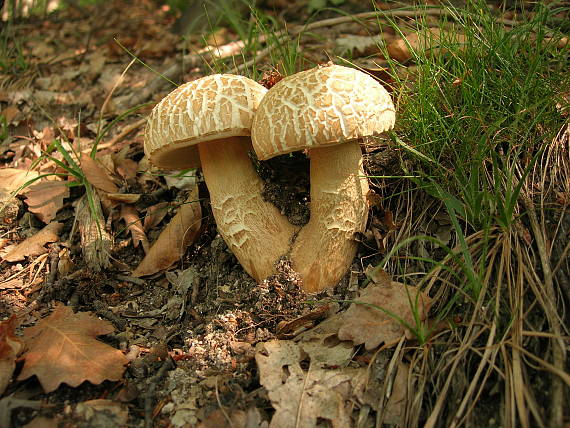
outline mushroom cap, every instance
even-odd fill
[[[334,145],[380,134],[393,127],[395,120],[395,109],[389,94],[380,83],[367,74],[351,68],[337,65],[321,66],[286,77],[270,89],[259,105],[253,122],[251,135],[254,149],[261,160],[298,150]]]
[[[159,167],[169,169],[181,169],[201,166],[196,144],[206,141],[223,140],[230,137],[249,136],[254,113],[267,90],[260,84],[244,76],[225,74],[215,74],[192,81],[180,86],[165,97],[154,107],[148,119],[144,137],[144,150],[151,163]]]

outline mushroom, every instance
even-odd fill
[[[219,232],[244,269],[258,282],[274,273],[274,263],[288,251],[291,239],[297,229],[287,221],[275,206],[262,198],[263,183],[253,166],[248,154],[251,149],[250,129],[255,110],[268,89],[241,75],[217,74],[201,78],[180,86],[169,94],[156,105],[149,116],[144,138],[144,149],[151,163],[161,168],[172,169],[181,169],[201,166],[205,182],[209,191],[212,210]]]
[[[395,120],[395,109],[390,96],[381,84],[368,75],[354,69],[336,65],[326,65],[298,73],[284,78],[271,88],[259,104],[252,126],[252,142],[259,159],[264,160],[297,150],[309,149],[310,165],[310,220],[297,234],[290,253],[292,268],[300,274],[305,292],[316,292],[338,283],[349,268],[357,249],[356,233],[364,231],[368,214],[367,194],[369,190],[367,179],[364,175],[361,149],[359,143],[363,138],[377,135],[392,128]]]

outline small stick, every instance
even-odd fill
[[[223,415],[229,424],[230,427],[233,428],[234,426],[230,418],[222,404],[220,399],[219,392],[218,384],[218,380],[216,377],[215,389],[215,393],[218,405]]]
[[[97,151],[113,146],[121,140],[130,133],[145,124],[147,119],[146,118],[142,118],[124,127],[123,130],[109,141],[105,143],[99,144],[97,148]],[[92,150],[89,148],[81,151],[87,153]]]
[[[286,37],[294,37],[304,32],[314,30],[319,28],[328,27],[361,20],[368,20],[385,17],[415,17],[424,15],[453,17],[454,15],[451,11],[439,8],[431,8],[420,10],[394,10],[367,12],[346,16],[321,20],[302,26],[294,26],[290,32],[282,31],[275,34],[275,38]],[[259,51],[255,58],[235,67],[231,72],[236,73],[258,62],[267,56],[277,45],[274,43]],[[505,19],[498,19],[498,21],[509,26],[517,25],[517,21]]]
[[[130,276],[118,274],[115,276],[117,280],[123,281],[133,283],[133,284],[142,286],[146,285],[146,281],[142,279]]]
[[[45,287],[50,288],[52,287],[55,281],[57,274],[58,268],[57,268],[59,260],[59,252],[58,250],[54,250],[49,256],[50,263],[49,266],[50,270],[46,280]]]
[[[127,324],[125,320],[120,317],[107,308],[107,306],[102,301],[98,300],[94,300],[92,303],[98,315],[109,320],[121,331],[125,329]]]

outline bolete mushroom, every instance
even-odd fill
[[[263,183],[253,166],[247,152],[251,150],[250,129],[255,110],[267,89],[254,81],[243,76],[224,74],[215,74],[182,85],[168,95],[156,105],[149,116],[144,139],[144,149],[151,163],[159,167],[169,169],[181,169],[201,166],[205,182],[209,191],[212,210],[220,234],[246,271],[258,282],[274,273],[274,263],[288,251],[291,239],[297,229],[289,223],[274,205],[262,199]]]
[[[367,179],[364,175],[361,149],[359,143],[363,138],[377,135],[393,127],[395,119],[395,109],[390,96],[383,86],[369,75],[351,68],[335,65],[321,66],[286,77],[271,88],[259,104],[252,126],[252,142],[259,159],[264,160],[297,150],[309,149],[310,165],[310,220],[299,232],[292,246],[290,255],[293,269],[301,275],[304,291],[315,292],[337,284],[348,269],[357,251],[356,233],[364,231],[368,213],[367,194],[369,190]]]

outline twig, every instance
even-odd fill
[[[120,317],[110,310],[108,308],[102,301],[98,300],[94,300],[92,303],[96,310],[97,314],[110,321],[121,331],[125,329],[127,325],[126,321]]]
[[[290,34],[297,35],[305,31],[310,31],[319,28],[333,26],[345,23],[361,20],[368,20],[385,17],[414,17],[427,15],[430,16],[454,16],[451,12],[447,10],[439,8],[428,8],[430,9],[398,10],[377,11],[371,12],[367,12],[346,16],[321,20],[302,26],[294,27]]]
[[[134,58],[125,68],[118,79],[116,81],[106,97],[100,110],[98,125],[97,134],[98,135],[100,134],[103,121],[103,115],[106,109],[108,104],[111,99],[113,94],[117,88],[124,80],[125,75],[130,68],[136,61]]]
[[[44,287],[48,288],[52,287],[55,281],[58,269],[57,270],[59,259],[59,251],[53,251],[49,256],[50,264],[49,266],[50,270],[45,283]]]
[[[114,146],[117,143],[130,133],[145,124],[147,119],[146,118],[142,118],[124,127],[121,132],[114,137],[109,141],[105,143],[99,144],[97,148],[97,151]],[[90,152],[92,149],[85,149],[81,152]]]
[[[229,424],[230,427],[233,428],[234,426],[230,418],[222,404],[219,395],[218,380],[216,377],[215,389],[215,393],[219,408],[225,418]]]
[[[176,62],[156,77],[130,99],[131,105],[137,105],[143,103],[155,94],[160,92],[170,84],[169,80],[178,80],[183,71],[183,67],[194,67],[214,59],[223,59],[238,54],[245,46],[245,42],[240,40],[232,42],[215,48],[207,47],[195,53],[186,55],[181,60]],[[277,32],[272,36],[277,39],[296,36],[304,32],[354,21],[375,19],[386,17],[442,16],[453,17],[454,12],[441,8],[431,8],[407,10],[402,9],[382,11],[366,12],[353,15],[321,20],[302,26],[295,26],[290,29]],[[231,73],[239,72],[264,58],[276,47],[276,43],[272,43],[257,53],[255,58],[234,68]],[[511,26],[516,24],[515,20],[499,19],[503,24]],[[266,38],[262,36],[259,42],[265,42]]]
[[[429,9],[400,10],[394,10],[367,12],[346,16],[321,20],[302,26],[293,26],[289,32],[284,31],[278,32],[274,35],[277,39],[287,37],[291,38],[305,32],[325,27],[328,27],[361,20],[363,21],[388,17],[415,17],[429,15],[427,16],[450,17],[456,16],[453,12],[442,8],[427,8]],[[255,57],[247,62],[233,68],[230,72],[236,73],[245,69],[265,58],[275,48],[277,44],[273,43],[257,53]],[[515,20],[499,19],[497,20],[508,26],[513,26],[517,24]]]
[[[145,408],[145,428],[152,428],[153,424],[153,400],[157,386],[157,385],[166,374],[166,372],[174,368],[175,364],[172,358],[168,357],[157,372],[149,381],[149,386],[144,398]]]
[[[146,285],[146,281],[140,278],[138,278],[130,276],[118,274],[115,276],[117,280],[133,283],[133,284],[142,286]]]

